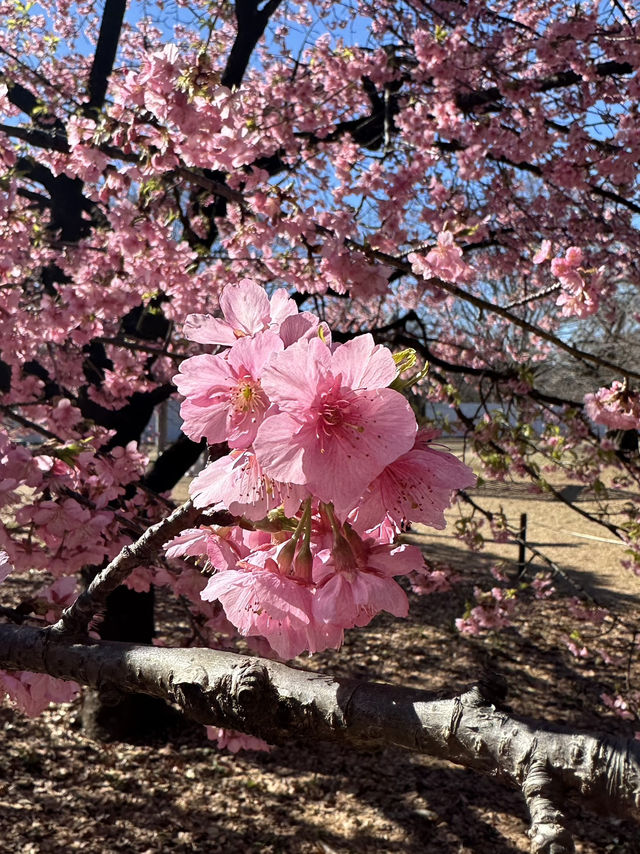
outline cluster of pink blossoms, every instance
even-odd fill
[[[472,275],[472,269],[464,262],[463,253],[460,247],[456,245],[453,234],[449,231],[442,231],[438,234],[436,245],[424,256],[417,253],[409,253],[408,259],[412,266],[413,272],[426,278],[437,277],[452,282],[468,282]]]
[[[559,280],[562,289],[555,304],[561,307],[561,315],[566,316],[573,316],[584,317],[594,314],[598,309],[600,302],[600,294],[603,284],[603,270],[585,270],[582,265],[584,259],[582,249],[575,247],[569,247],[564,257],[556,257],[551,262],[551,271]],[[544,241],[544,245],[534,260],[549,251],[548,241]]]
[[[633,430],[640,430],[640,398],[638,394],[629,390],[626,383],[614,381],[610,388],[602,387],[597,392],[586,394],[584,399],[586,412],[595,423],[603,425],[610,429]]]
[[[227,348],[215,354],[198,355],[184,361],[174,382],[185,399],[181,410],[184,432],[194,440],[228,444],[229,454],[210,463],[192,482],[190,490],[195,506],[229,511],[238,521],[231,527],[204,526],[184,532],[167,546],[168,557],[205,556],[216,571],[201,594],[202,599],[221,602],[227,618],[242,635],[265,637],[274,651],[285,660],[305,650],[312,652],[341,645],[344,629],[367,624],[380,610],[406,617],[409,600],[393,577],[426,570],[419,548],[394,543],[403,526],[414,520],[442,529],[453,491],[474,484],[474,474],[452,454],[430,447],[428,434],[418,430],[416,418],[404,396],[392,387],[399,373],[392,353],[366,333],[343,344],[332,345],[330,329],[311,313],[301,311],[282,289],[269,299],[264,289],[249,280],[225,287],[220,300],[223,318],[191,314],[184,329],[191,340]]]

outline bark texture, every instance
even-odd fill
[[[522,792],[531,813],[532,851],[538,854],[564,854],[574,849],[561,807],[569,793],[583,798],[595,811],[640,820],[640,742],[601,737],[515,718],[496,708],[477,687],[450,699],[435,698],[426,692],[377,683],[366,683],[298,670],[276,662],[205,649],[169,649],[111,642],[78,642],[59,632],[3,624],[0,628],[0,664],[1,668],[41,672],[100,688],[140,692],[176,703],[185,714],[201,723],[227,727],[253,734],[275,743],[301,737],[308,741],[332,740],[358,747],[394,746],[441,758],[498,778]]]

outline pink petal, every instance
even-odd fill
[[[273,354],[284,350],[284,345],[278,334],[268,331],[258,333],[252,337],[239,338],[228,352],[227,356],[229,365],[239,373],[247,372],[255,379],[260,379],[265,366]]]
[[[550,254],[552,246],[551,241],[547,239],[544,239],[539,249],[532,258],[532,262],[537,265],[542,263],[547,260]]]
[[[388,545],[380,546],[374,546],[370,551],[367,557],[367,567],[387,577],[405,575],[411,572],[423,570],[424,564],[424,558],[420,547],[404,544],[390,550]]]
[[[246,335],[251,335],[264,329],[269,325],[270,313],[269,301],[265,289],[248,279],[244,279],[235,285],[227,285],[224,289],[220,298],[220,305],[226,321],[230,324],[234,332]]]
[[[305,449],[305,444],[297,434],[300,429],[300,423],[292,416],[286,413],[266,417],[259,429],[254,442],[254,449],[258,460],[263,470],[270,476],[284,483],[303,484],[307,481],[303,469],[303,456]]]
[[[296,302],[289,295],[285,289],[278,289],[273,294],[270,300],[270,307],[271,323],[280,324],[287,318],[295,315],[299,312]]]
[[[232,328],[226,321],[219,319],[207,314],[193,314],[188,315],[183,326],[183,335],[188,339],[199,343],[210,344],[231,345],[237,340]]]
[[[213,390],[227,390],[234,382],[234,378],[228,363],[224,357],[217,355],[204,354],[191,357],[181,363],[178,374],[173,377],[173,381],[178,389],[179,393],[186,397],[201,398],[208,399]]]
[[[396,378],[397,372],[396,366],[390,351],[381,345],[376,345],[371,334],[365,334],[357,337],[337,347],[333,353],[331,369],[334,376],[341,372],[343,385],[353,388],[385,388]]]
[[[200,441],[204,436],[210,444],[225,441],[227,434],[227,425],[228,403],[222,402],[211,402],[206,406],[200,406],[187,399],[181,404],[180,414],[183,419],[183,432],[194,441]]]
[[[335,573],[317,590],[313,598],[313,614],[315,619],[327,623],[331,623],[346,628],[351,628],[357,612],[357,608],[354,601],[351,587],[343,573]]]
[[[302,338],[307,339],[318,335],[319,321],[317,317],[309,312],[304,312],[285,318],[279,329],[279,335],[286,348]]]
[[[380,611],[384,610],[398,617],[404,617],[408,615],[409,605],[407,597],[401,587],[394,580],[387,578],[381,578],[371,573],[362,572],[358,574],[353,586],[354,599],[361,608],[355,625],[362,626],[367,625],[371,618]]]
[[[270,399],[282,408],[292,412],[298,412],[311,406],[317,394],[320,383],[329,371],[331,360],[331,351],[318,337],[310,340],[301,340],[287,348],[284,352],[274,354],[263,376],[262,385]]]
[[[175,558],[193,555],[203,555],[207,554],[207,546],[210,536],[210,532],[202,528],[186,529],[163,546],[167,558]]]

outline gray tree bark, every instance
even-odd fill
[[[499,709],[477,688],[450,699],[435,698],[426,692],[378,683],[366,683],[298,670],[276,662],[207,649],[170,649],[102,641],[78,640],[54,630],[0,624],[0,668],[40,672],[99,688],[140,692],[176,703],[186,715],[201,723],[236,729],[278,743],[297,737],[307,741],[330,740],[358,747],[394,746],[440,758],[498,778],[521,791],[531,812],[531,850],[537,854],[565,854],[574,850],[571,835],[561,807],[568,794],[577,795],[598,812],[640,820],[640,742],[580,733],[510,716]]]

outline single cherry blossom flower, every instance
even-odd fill
[[[278,336],[271,332],[261,332],[250,338],[240,339],[224,356],[204,354],[190,358],[180,365],[180,373],[173,378],[178,390],[186,398],[181,407],[181,414],[184,420],[183,429],[186,435],[197,442],[204,436],[210,444],[227,441],[231,447],[244,448],[250,446],[269,408],[269,401],[261,385],[260,378],[265,365],[273,354],[283,349],[284,345]]]
[[[351,506],[384,467],[410,448],[413,444],[417,427],[414,415],[404,397],[386,386],[396,378],[396,367],[390,352],[374,343],[371,335],[362,335],[333,350],[318,338],[299,341],[280,353],[275,353],[263,374],[262,385],[271,400],[281,411],[264,419],[254,440],[254,450],[264,472],[276,480],[305,485],[319,499],[345,509]]]
[[[259,332],[271,328],[276,331],[285,318],[297,314],[298,310],[295,302],[284,289],[276,290],[270,300],[264,288],[249,279],[242,279],[238,284],[228,285],[223,289],[220,299],[220,306],[224,319],[216,318],[210,315],[192,314],[187,317],[183,329],[186,338],[203,344],[233,345],[239,338],[254,335]]]
[[[450,505],[453,494],[456,490],[475,485],[476,478],[471,469],[446,450],[437,450],[424,441],[420,431],[413,448],[387,466],[383,471],[370,485],[362,500],[353,511],[353,524],[359,532],[369,530],[380,525],[387,516],[399,527],[405,522],[420,522],[437,529],[444,529],[446,525],[444,510]]]
[[[284,659],[290,659],[313,646],[309,631],[311,627],[311,593],[308,587],[295,580],[282,575],[275,560],[271,557],[252,563],[250,557],[236,569],[219,571],[210,580],[201,595],[204,600],[210,601],[219,600],[229,620],[243,636],[264,636],[273,649]]]
[[[426,278],[437,277],[451,282],[464,281],[468,278],[472,269],[464,262],[462,250],[455,243],[453,235],[450,231],[442,231],[438,235],[435,247],[428,252],[426,257],[418,253],[412,253],[407,257],[415,273]]]
[[[417,547],[405,545],[397,546],[381,545],[368,538],[363,540],[350,531],[346,536],[338,534],[333,549],[319,553],[314,572],[317,590],[313,600],[313,614],[316,620],[346,628],[367,625],[376,614],[385,610],[400,618],[408,615],[408,600],[402,588],[394,581],[393,576],[407,574],[421,567],[424,561],[422,554]]]

